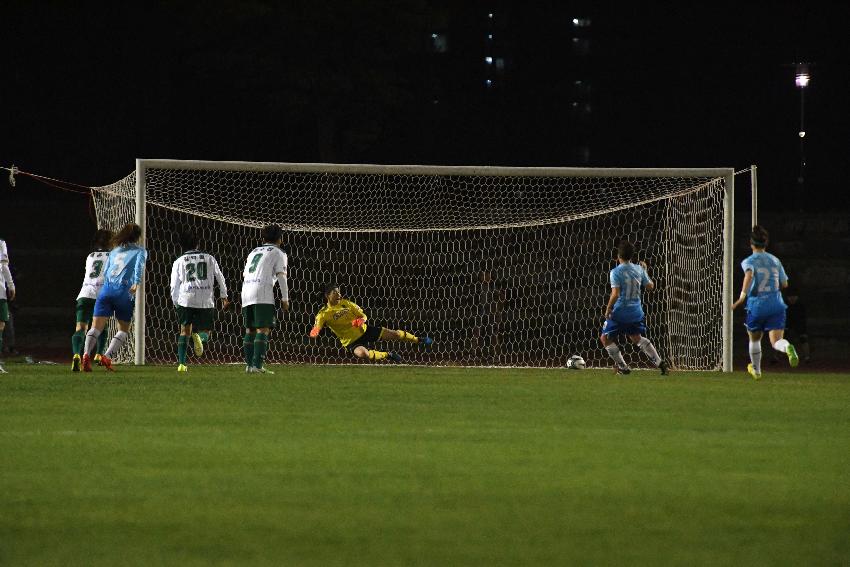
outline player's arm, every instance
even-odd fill
[[[741,292],[739,298],[732,304],[731,309],[734,310],[746,301],[748,291],[751,285],[753,278],[753,274],[752,270],[747,270],[745,274]]]
[[[224,276],[217,261],[214,257],[210,257],[213,264],[214,276],[219,288],[220,297],[222,304],[222,309],[227,310],[230,306],[230,302],[228,298],[228,290]]]
[[[132,284],[130,290],[131,294],[135,294],[144,273],[145,266],[147,255],[147,251],[143,249],[140,253],[136,255],[133,271],[133,275],[131,279]]]
[[[275,267],[275,275],[281,291],[281,308],[287,313],[290,307],[289,298],[289,294],[287,278],[288,268],[288,259],[285,253],[281,253],[280,258]]]
[[[7,292],[7,296],[10,301],[15,299],[15,286],[9,266],[9,264],[6,260],[0,263],[0,269],[2,272],[3,282],[4,280]]]
[[[640,261],[639,264],[643,269],[643,273],[641,277],[641,284],[645,290],[650,291],[655,290],[655,285],[653,281],[649,278],[648,273],[648,267],[645,261]]]
[[[604,314],[606,319],[610,318],[613,308],[613,307],[620,295],[620,289],[618,285],[616,286],[612,286],[611,293]]]
[[[178,303],[179,298],[181,281],[180,282],[179,265],[180,261],[179,259],[173,263],[170,279],[170,289],[172,302],[176,306]]]
[[[780,262],[779,267],[779,276],[781,289],[784,289],[788,287],[788,278],[784,268]]]
[[[362,327],[368,318],[360,307],[356,304],[352,302],[349,302],[349,307],[353,317],[351,324],[354,327]]]
[[[319,312],[316,316],[315,320],[314,325],[308,335],[312,338],[316,338],[319,334],[324,325],[324,320],[323,313]]]

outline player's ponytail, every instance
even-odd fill
[[[115,235],[112,242],[115,247],[137,242],[141,236],[141,229],[136,223],[128,223]]]

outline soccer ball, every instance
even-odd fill
[[[568,369],[577,370],[585,369],[586,365],[585,361],[582,356],[576,355],[572,355],[568,360],[566,366]]]

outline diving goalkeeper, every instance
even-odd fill
[[[339,286],[333,283],[325,286],[323,293],[328,303],[316,314],[315,323],[309,334],[310,338],[316,338],[326,325],[337,337],[346,349],[352,351],[358,357],[376,361],[386,359],[396,362],[402,362],[399,353],[379,351],[368,347],[379,340],[417,343],[427,347],[434,343],[430,337],[419,338],[408,332],[401,330],[392,330],[376,324],[366,323],[367,317],[358,305],[342,297]]]

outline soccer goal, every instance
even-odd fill
[[[175,363],[177,323],[168,290],[171,263],[180,253],[177,235],[185,227],[194,228],[201,237],[201,248],[216,256],[237,301],[245,257],[259,242],[260,227],[274,223],[284,228],[284,249],[290,257],[290,312],[281,315],[267,358],[270,363],[330,363],[355,362],[327,332],[316,343],[306,336],[322,303],[321,285],[332,280],[340,284],[343,294],[363,307],[371,321],[435,338],[434,347],[426,351],[406,344],[397,349],[408,363],[422,365],[561,367],[573,353],[583,356],[591,368],[611,365],[598,340],[619,238],[626,237],[635,244],[640,260],[645,261],[658,289],[643,295],[650,338],[675,369],[732,369],[731,297],[734,173],[732,168],[688,169],[451,167],[137,160],[136,170],[117,183],[92,189],[99,227],[116,229],[131,221],[141,225],[149,255],[147,273],[137,301],[133,337],[118,358],[125,363]],[[225,364],[241,360],[242,323],[239,311],[221,312],[202,362]],[[632,367],[647,366],[646,358],[630,344],[623,351]]]

